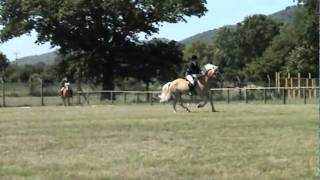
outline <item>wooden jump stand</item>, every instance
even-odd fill
[[[285,88],[288,89],[288,97],[290,98],[294,98],[309,97],[309,99],[315,98],[317,94],[316,83],[316,78],[312,78],[311,73],[308,73],[308,77],[301,77],[300,73],[297,74],[297,77],[292,77],[290,73],[289,73],[285,76],[281,77],[281,73],[276,71],[275,76],[275,85],[277,89],[278,93],[281,93],[281,88]]]

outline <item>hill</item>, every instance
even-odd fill
[[[47,64],[51,64],[53,63],[56,56],[56,52],[50,52],[48,53],[47,53],[39,55],[29,56],[18,59],[16,63],[19,65],[32,64],[36,64],[41,62]]]
[[[298,8],[297,6],[290,6],[292,7],[287,7],[287,8],[281,11],[275,13],[269,16],[273,19],[277,21],[285,23],[292,24],[294,20],[295,12]]]
[[[221,29],[219,28],[217,29],[209,30],[195,35],[185,39],[179,42],[181,42],[181,43],[186,45],[192,42],[193,41],[198,41],[207,42],[207,43],[211,42],[213,37],[214,37],[215,33],[216,33]]]
[[[299,7],[295,6],[290,6],[292,7],[287,7],[287,8],[283,10],[270,15],[268,16],[271,18],[275,20],[276,21],[284,23],[293,23],[294,15],[295,10]],[[181,43],[186,45],[196,40],[209,43],[210,41],[211,43],[214,36],[222,27],[221,28],[210,30],[200,33],[180,41]],[[224,27],[226,27],[225,25]]]

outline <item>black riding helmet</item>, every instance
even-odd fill
[[[190,66],[194,67],[198,67],[197,59],[198,59],[196,55],[194,55],[191,57],[191,61]]]

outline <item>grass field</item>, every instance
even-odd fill
[[[203,109],[196,109],[192,106],[193,113],[180,112],[176,114],[172,113],[171,105],[140,105],[136,106],[130,105],[78,107],[67,107],[0,108],[0,179],[43,179],[47,180],[68,179],[148,179],[198,179],[230,179],[241,180],[274,179],[316,179],[317,155],[317,105],[281,105],[217,104],[216,108],[219,112],[211,113],[208,106]]]

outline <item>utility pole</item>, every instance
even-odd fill
[[[15,64],[18,65],[17,61],[18,59],[19,52],[14,52],[15,58]]]

